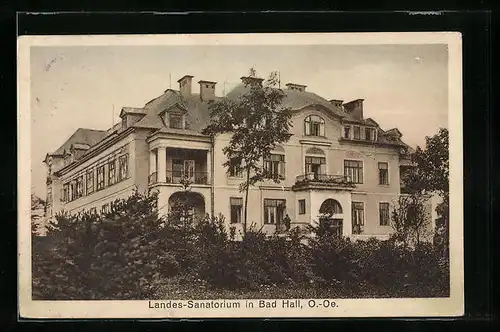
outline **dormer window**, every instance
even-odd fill
[[[346,139],[350,139],[350,135],[351,127],[349,126],[345,126],[344,129],[344,138]]]
[[[355,140],[359,140],[361,137],[360,132],[361,134],[361,130],[359,126],[354,126],[353,129],[353,137]]]
[[[324,129],[325,123],[324,119],[318,116],[314,115],[309,115],[311,116],[306,117],[304,121],[304,134],[307,136],[325,136],[325,132]]]
[[[365,140],[374,141],[375,139],[375,130],[376,129],[367,127],[366,129],[365,127]]]
[[[182,115],[180,114],[172,113],[168,115],[169,121],[169,126],[170,128],[181,129],[183,128],[182,123]]]

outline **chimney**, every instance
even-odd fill
[[[192,78],[195,77],[190,75],[186,75],[177,81],[179,84],[179,90],[182,96],[185,97],[190,96],[192,92]]]
[[[303,92],[305,91],[306,85],[302,85],[293,83],[290,83],[286,84],[286,87],[291,90],[297,90]]]
[[[217,82],[208,81],[202,80],[198,82],[200,86],[200,98],[202,101],[213,100],[215,97],[215,86]]]
[[[248,76],[244,76],[240,78],[245,85],[249,85],[256,84],[262,85],[262,83],[264,80],[264,79],[256,77]]]
[[[363,118],[363,99],[357,99],[350,102],[343,104],[344,108],[345,108],[346,112],[352,114],[354,118],[358,120],[362,120]]]
[[[343,104],[343,100],[339,100],[331,99],[329,102],[335,106],[339,108],[341,108]]]

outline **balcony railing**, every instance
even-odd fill
[[[302,188],[309,185],[317,185],[323,187],[331,187],[354,188],[355,184],[348,180],[346,176],[342,175],[334,174],[336,175],[331,174],[309,173],[305,173],[307,174],[300,175],[296,177],[296,181],[294,187],[297,189]]]
[[[209,184],[208,177],[208,172],[195,172],[191,174],[187,174],[182,172],[176,171],[166,171],[166,183],[180,184],[186,181],[190,182],[194,184],[200,184],[204,185]]]
[[[150,174],[148,179],[148,183],[151,184],[149,185],[157,183],[157,172],[153,172],[155,173]]]

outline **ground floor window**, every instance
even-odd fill
[[[360,234],[363,232],[364,228],[364,203],[362,202],[353,202],[352,205],[352,233],[355,234]]]
[[[306,203],[305,199],[300,199],[299,201],[298,199],[299,207],[299,214],[302,215],[306,213]]]
[[[389,224],[389,203],[385,202],[381,202],[380,204],[379,202],[379,215],[380,225],[383,226],[388,226]]]
[[[286,200],[278,199],[264,199],[264,224],[270,224],[281,225],[283,221],[285,215],[286,207]]]
[[[241,223],[242,219],[243,198],[230,197],[230,210],[231,208],[230,215],[230,222],[233,223]]]

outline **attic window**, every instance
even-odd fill
[[[172,128],[178,129],[182,129],[182,115],[173,113],[174,114],[169,114],[169,127]]]
[[[375,130],[376,129],[367,127],[366,129],[365,127],[365,140],[374,141],[375,139]]]
[[[349,139],[350,137],[350,133],[351,127],[349,126],[345,126],[344,129],[344,138]]]

